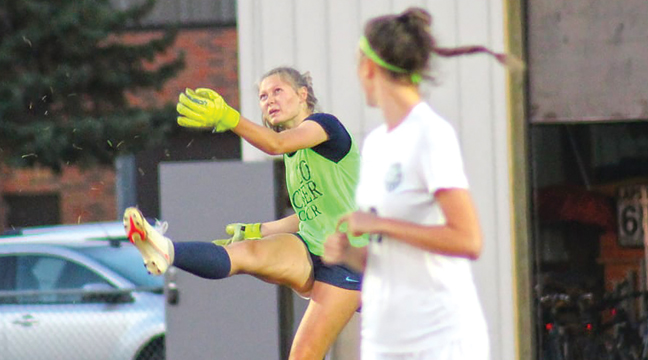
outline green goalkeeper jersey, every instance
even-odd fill
[[[309,116],[306,121],[315,121],[322,126],[329,136],[328,140],[312,148],[299,150],[293,153],[284,155],[287,187],[292,207],[299,218],[299,233],[306,243],[311,253],[321,256],[323,252],[323,244],[328,236],[334,232],[339,218],[343,215],[356,210],[355,201],[355,192],[359,177],[360,157],[358,148],[354,140],[337,118],[330,114],[318,113]],[[352,245],[357,247],[367,245],[367,237],[349,238]]]

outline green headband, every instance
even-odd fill
[[[378,65],[388,70],[399,73],[408,73],[409,71],[400,67],[390,64],[383,60],[371,47],[368,40],[365,36],[362,36],[359,41],[359,47],[362,52],[370,59]],[[410,77],[411,82],[418,85],[422,80],[422,76],[417,73],[412,73]]]

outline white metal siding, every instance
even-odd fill
[[[440,46],[483,44],[497,51],[504,51],[504,0],[417,0],[311,0],[307,1],[291,0],[238,0],[238,11],[241,103],[243,115],[260,123],[256,85],[261,75],[271,68],[282,65],[294,66],[301,71],[311,71],[315,92],[320,101],[321,111],[335,113],[361,143],[365,135],[383,121],[380,112],[364,105],[364,99],[356,77],[356,45],[366,20],[377,15],[401,11],[410,6],[424,6],[433,14],[433,30]],[[474,265],[474,272],[491,333],[492,359],[515,359],[515,311],[513,287],[510,203],[509,154],[505,72],[493,59],[483,54],[457,59],[439,59],[434,63],[438,84],[424,89],[432,106],[455,126],[459,134],[468,175],[479,211],[485,238],[484,254]],[[242,150],[246,161],[265,159],[264,155],[245,143]]]

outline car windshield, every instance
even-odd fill
[[[162,287],[164,283],[163,277],[150,275],[142,264],[142,258],[138,250],[130,244],[126,243],[119,246],[96,246],[80,248],[77,250],[81,252],[100,263],[132,282],[139,287]]]

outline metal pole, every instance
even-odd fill
[[[642,224],[643,234],[644,256],[644,264],[645,262],[644,271],[645,271],[644,276],[647,282],[648,282],[648,185],[641,185],[640,188],[641,195],[640,197],[640,201],[642,212]],[[645,283],[646,287],[648,289],[648,283]]]

